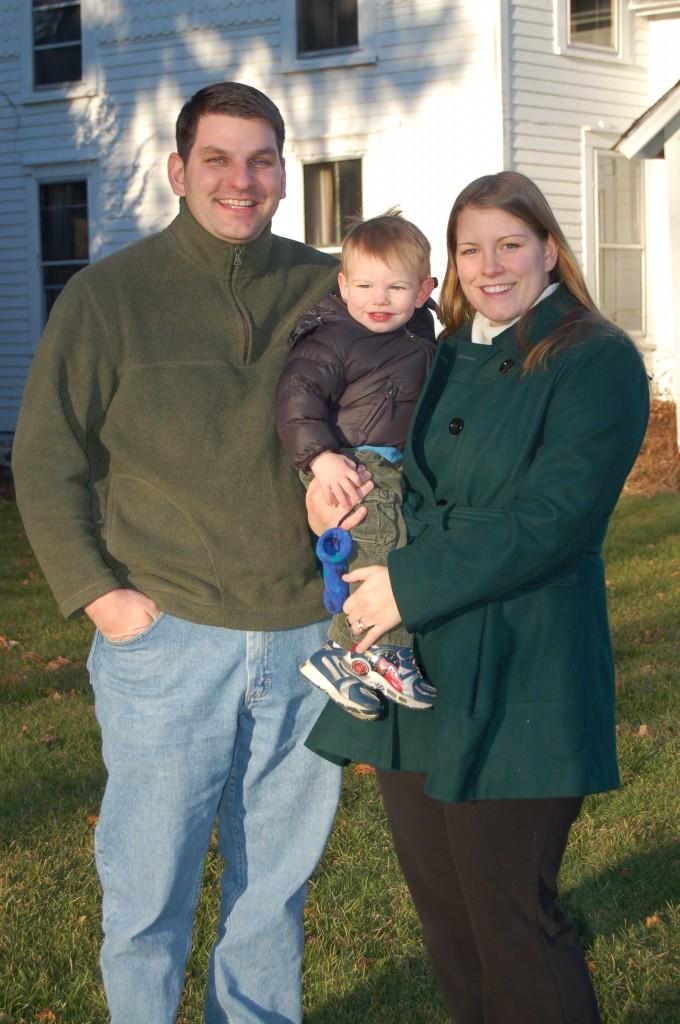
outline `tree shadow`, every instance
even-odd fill
[[[644,925],[646,920],[661,911],[668,903],[676,903],[680,889],[680,838],[624,858],[604,871],[583,880],[573,887],[562,892],[561,901],[574,921],[582,938],[589,945],[598,935],[609,936],[621,929],[633,925]]]
[[[445,1024],[449,1019],[432,974],[429,961],[424,952],[422,956],[406,958],[390,967],[372,973],[369,965],[366,970],[366,979],[353,987],[350,992],[328,998],[324,1003],[305,1015],[304,1024],[355,1024],[360,1021],[364,1024],[397,1024],[408,1020],[408,1024]]]

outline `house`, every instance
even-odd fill
[[[280,105],[287,122],[288,195],[275,219],[275,231],[336,250],[347,214],[373,215],[397,203],[433,241],[434,270],[441,280],[445,266],[445,227],[452,200],[463,185],[480,174],[510,167],[528,174],[543,188],[585,268],[590,286],[602,309],[635,337],[644,353],[657,395],[677,402],[680,397],[680,233],[678,208],[680,2],[647,0],[207,0],[0,0],[0,436],[11,439],[25,378],[47,314],[64,283],[79,267],[167,224],[177,207],[164,175],[176,115],[185,98],[210,81],[236,78],[262,88]]]

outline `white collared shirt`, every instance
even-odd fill
[[[493,338],[505,330],[520,319],[519,316],[507,322],[495,325],[485,316],[481,312],[476,311],[472,326],[471,341],[476,343],[489,345],[492,344]],[[555,291],[559,287],[560,281],[547,286],[532,305],[532,308]]]

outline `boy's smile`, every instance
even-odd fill
[[[340,272],[338,278],[341,295],[352,318],[374,332],[385,333],[395,330],[407,323],[416,308],[422,306],[431,293],[435,282],[431,277],[422,282],[416,269],[405,265],[395,259],[389,264],[358,250],[353,252],[348,262],[346,275]]]

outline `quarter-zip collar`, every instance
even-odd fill
[[[179,201],[179,213],[166,230],[168,236],[176,247],[189,259],[222,278],[229,276],[236,267],[241,278],[248,278],[262,273],[268,263],[272,245],[271,223],[254,241],[241,244],[232,243],[215,237],[207,231],[196,221],[182,196]]]

